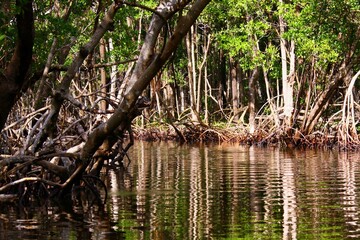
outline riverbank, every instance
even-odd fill
[[[248,131],[247,126],[219,124],[213,126],[209,126],[198,124],[189,123],[176,125],[172,124],[165,123],[161,124],[149,124],[143,127],[139,126],[134,126],[134,135],[135,139],[147,141],[176,141],[184,143],[196,143],[194,142],[208,143],[212,142],[216,143],[229,142],[249,145],[264,146],[272,146],[296,148],[320,148],[331,149],[335,148],[343,150],[356,150],[360,149],[360,142],[353,139],[353,141],[340,141],[339,133],[336,131],[329,133],[317,131],[308,135],[304,135],[296,129],[289,129],[286,131],[283,129],[273,129],[271,132],[266,130],[257,130],[252,134]]]

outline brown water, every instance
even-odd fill
[[[359,199],[360,175],[359,153],[345,153],[336,151],[304,150],[283,150],[276,148],[262,148],[234,145],[190,146],[171,143],[155,143],[137,142],[128,155],[132,160],[127,169],[106,172],[109,198],[104,209],[86,204],[68,208],[53,205],[29,208],[21,207],[16,204],[0,206],[0,239],[164,239],[360,239]]]

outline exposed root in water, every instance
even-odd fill
[[[246,127],[221,127],[207,126],[192,124],[178,124],[175,131],[173,127],[168,127],[164,125],[146,128],[136,128],[134,131],[134,135],[136,139],[148,141],[176,141],[189,143],[202,142],[212,142],[216,143],[229,142],[236,142],[240,144],[256,145],[261,146],[270,146],[308,148],[323,148],[330,149],[337,148],[340,150],[355,150],[360,148],[360,141],[355,141],[351,137],[352,141],[347,141],[346,144],[340,140],[345,138],[343,137],[339,137],[339,132],[335,131],[328,133],[319,131],[306,135],[302,133],[297,129],[288,129],[288,131],[284,131],[283,129],[272,129],[268,131],[264,129],[258,130],[252,134],[248,132]]]

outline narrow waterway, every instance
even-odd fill
[[[48,203],[40,207],[23,207],[16,203],[0,205],[0,239],[142,239],[317,239],[360,239],[359,199],[360,191],[360,153],[347,153],[335,151],[311,150],[288,150],[268,147],[262,148],[228,144],[206,146],[202,145],[180,145],[176,143],[158,143],[136,142],[128,154],[131,161],[125,168],[105,171],[102,176],[108,188],[109,196],[104,209],[85,203],[68,208]]]

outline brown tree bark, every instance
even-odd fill
[[[101,68],[100,70],[101,84],[101,96],[105,99],[107,96],[107,86],[106,73],[105,68]],[[100,55],[100,59],[103,63],[105,61],[106,43],[105,39],[103,37],[100,41],[99,51]],[[100,109],[104,111],[106,111],[107,107],[107,103],[106,100],[102,100],[100,103]]]
[[[4,72],[0,74],[0,130],[3,129],[8,116],[15,102],[17,97],[26,81],[26,77],[32,60],[33,47],[34,41],[34,21],[32,5],[33,0],[25,1],[17,0],[16,5],[19,10],[16,16],[17,38],[16,46],[13,55]]]
[[[239,102],[238,85],[237,66],[237,62],[235,61],[233,57],[231,57],[230,60],[230,70],[231,84],[232,108],[235,122],[237,119],[238,121]]]
[[[347,65],[344,62],[338,71],[333,77],[334,81],[330,82],[326,87],[323,92],[320,93],[314,105],[304,120],[300,131],[305,135],[310,134],[313,130],[318,122],[318,121],[322,114],[326,109],[336,91],[338,91],[339,87],[342,83],[351,80],[351,64]]]
[[[259,75],[259,71],[258,67],[255,67],[254,71],[253,69],[249,80],[249,98],[248,102],[249,114],[249,130],[250,134],[253,134],[255,132],[256,126],[255,120],[256,112],[256,83],[258,80]]]

